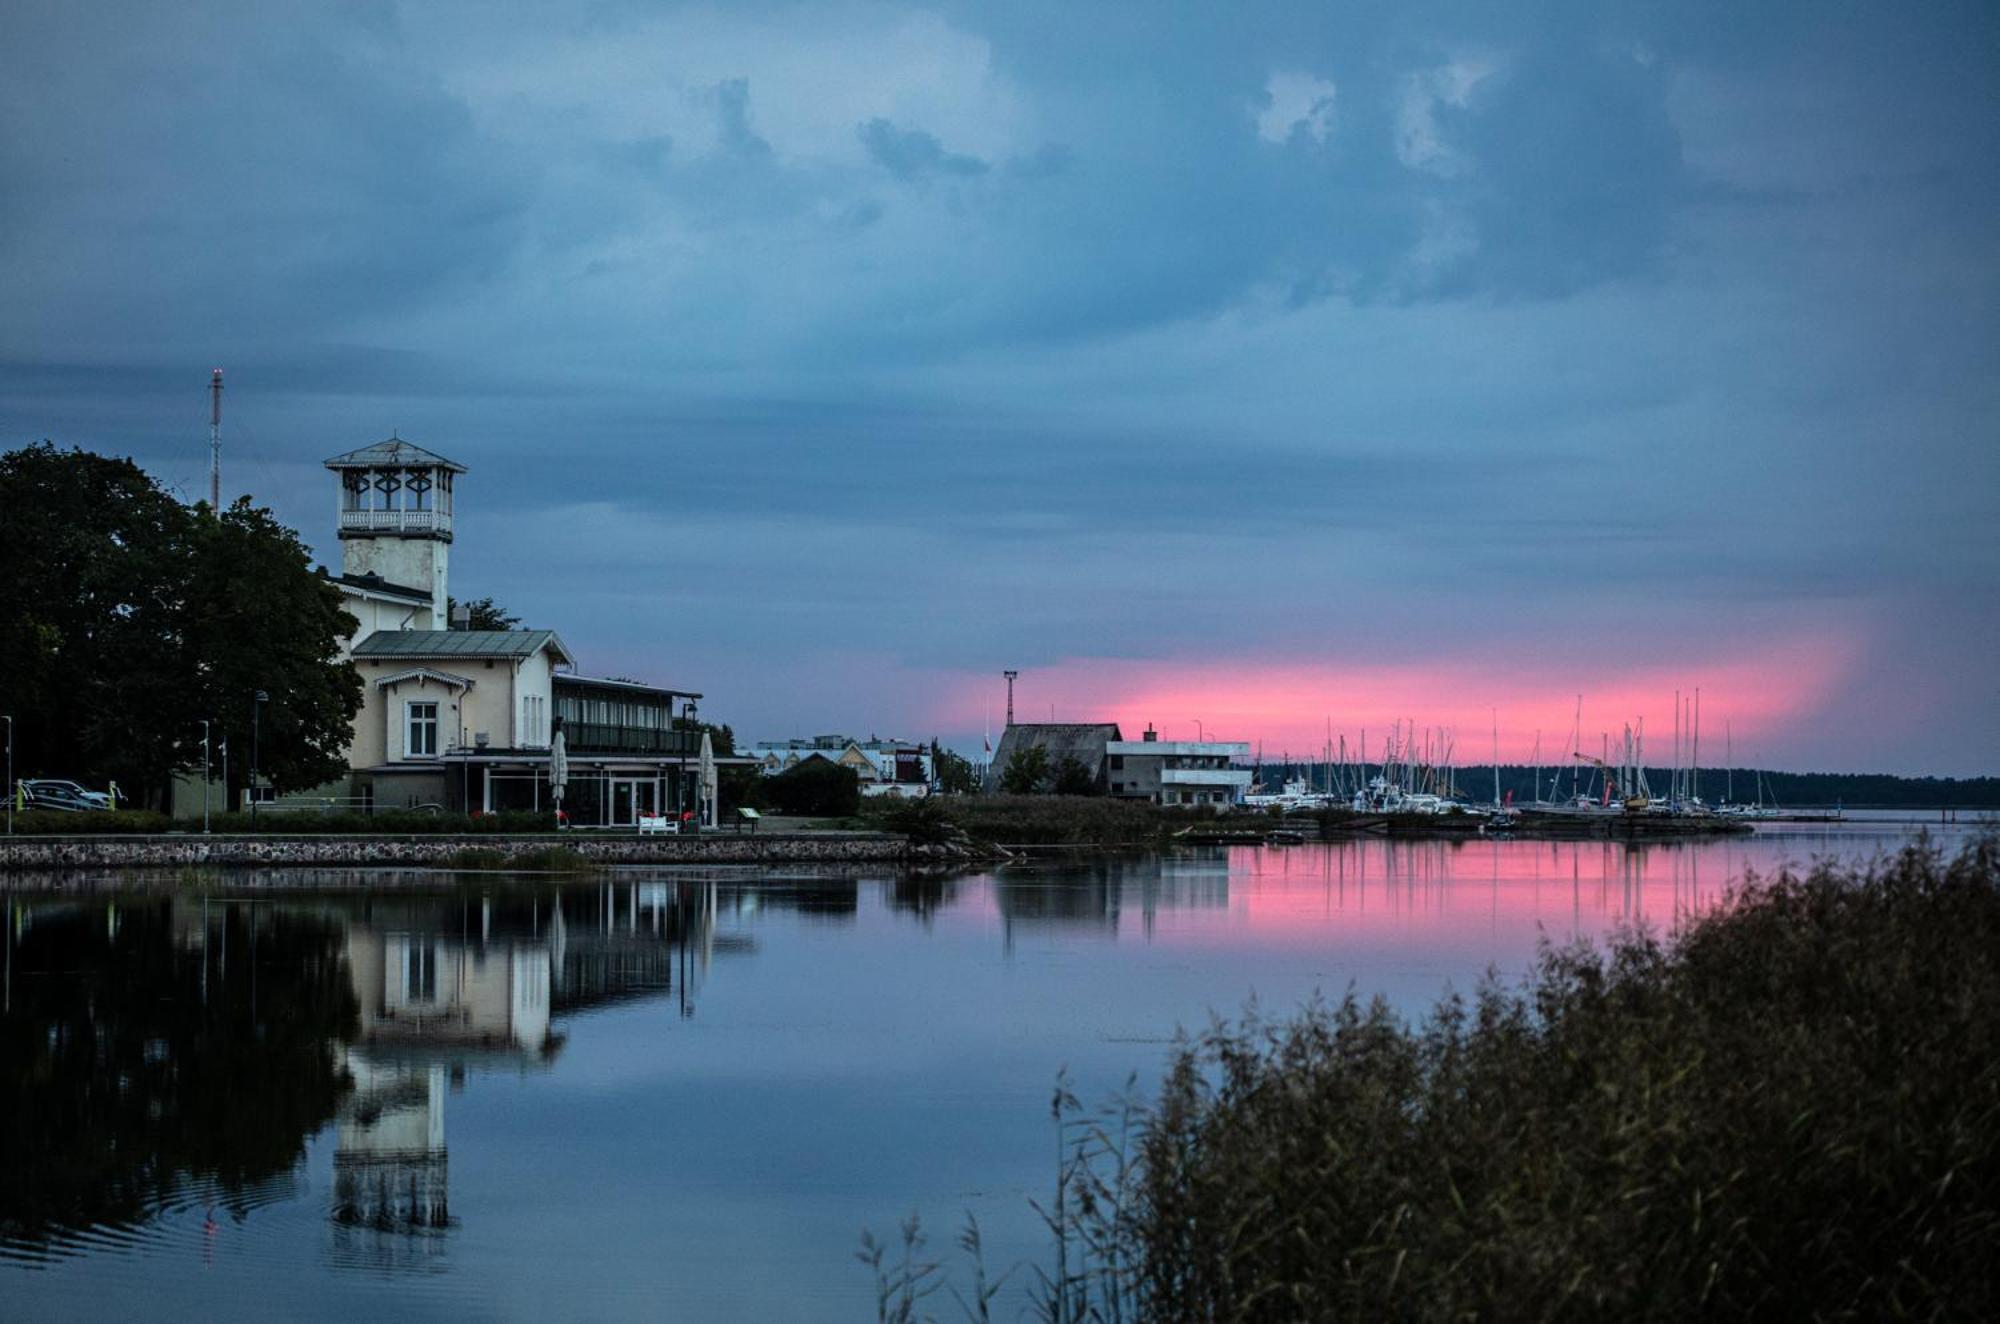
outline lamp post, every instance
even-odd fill
[[[201,723],[204,729],[202,745],[203,753],[203,832],[205,836],[210,833],[210,789],[211,785],[210,762],[211,723],[209,719],[202,719]]]
[[[11,714],[5,714],[4,718],[7,727],[6,744],[6,755],[7,777],[5,790],[6,802],[7,834],[11,836],[14,830],[14,807],[17,793],[13,773],[13,743],[14,719]]]
[[[1201,720],[1197,718],[1196,720],[1198,735],[1198,741],[1205,743],[1205,729]]]
[[[258,781],[260,773],[260,724],[261,708],[268,700],[268,692],[258,688],[253,694],[253,739],[252,762],[250,772],[250,792],[252,823],[256,823],[258,798]]]

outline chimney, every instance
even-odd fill
[[[1141,736],[1144,742],[1156,742],[1158,738],[1157,733],[1153,725],[1150,723]]]

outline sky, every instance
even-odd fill
[[[1465,761],[1563,748],[1581,695],[1583,744],[1644,717],[1649,753],[1665,761],[1676,693],[1702,689],[1704,750],[1774,767],[1960,775],[2000,773],[2000,413],[2000,10],[1989,4],[1722,3],[878,4],[94,4],[9,0],[0,37],[0,445],[54,441],[129,456],[191,499],[205,494],[208,372],[225,369],[225,496],[247,491],[337,560],[328,456],[395,434],[463,462],[451,585],[559,631],[584,668],[703,692],[703,714],[752,739],[832,732],[942,738],[972,753],[1002,722],[1009,667],[1021,719],[1105,720],[1300,754],[1398,722],[1452,730]]]

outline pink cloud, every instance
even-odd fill
[[[1701,688],[1703,761],[1722,761],[1725,720],[1733,732],[1739,762],[1756,751],[1794,742],[1803,728],[1819,719],[1850,673],[1862,646],[1859,632],[1826,631],[1772,639],[1726,653],[1690,644],[1659,660],[1633,661],[1603,655],[1582,639],[1553,662],[1496,651],[1411,665],[1197,658],[1151,660],[1081,657],[1025,672],[1017,685],[1017,715],[1025,721],[1061,720],[1117,721],[1132,736],[1152,723],[1167,737],[1261,741],[1266,757],[1316,755],[1326,738],[1327,721],[1354,748],[1364,727],[1374,755],[1394,721],[1453,733],[1459,762],[1484,762],[1490,755],[1496,709],[1502,761],[1529,760],[1539,728],[1545,762],[1559,762],[1580,693],[1583,699],[1583,746],[1592,752],[1606,730],[1615,741],[1624,723],[1644,718],[1648,759],[1670,757],[1675,692]],[[950,690],[951,722],[976,729],[995,702],[997,678],[963,677]]]

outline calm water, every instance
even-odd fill
[[[869,1278],[851,1257],[859,1232],[919,1211],[942,1248],[968,1210],[981,1219],[997,1266],[1037,1251],[1027,1200],[1053,1176],[1047,1093],[1060,1067],[1090,1100],[1158,1072],[1174,1031],[1258,1000],[1275,1011],[1351,986],[1417,1013],[1446,987],[1524,969],[1542,935],[1561,940],[1637,920],[1665,927],[1751,869],[1894,849],[1912,828],[1888,818],[1830,828],[1765,828],[1748,840],[1639,848],[1576,843],[1355,843],[1017,866],[945,881],[790,870],[624,871],[608,887],[432,874],[395,893],[359,890],[378,873],[311,872],[198,894],[98,883],[10,894],[0,1061],[0,1319],[859,1319],[872,1317]],[[1968,829],[1932,829],[1948,847]]]

